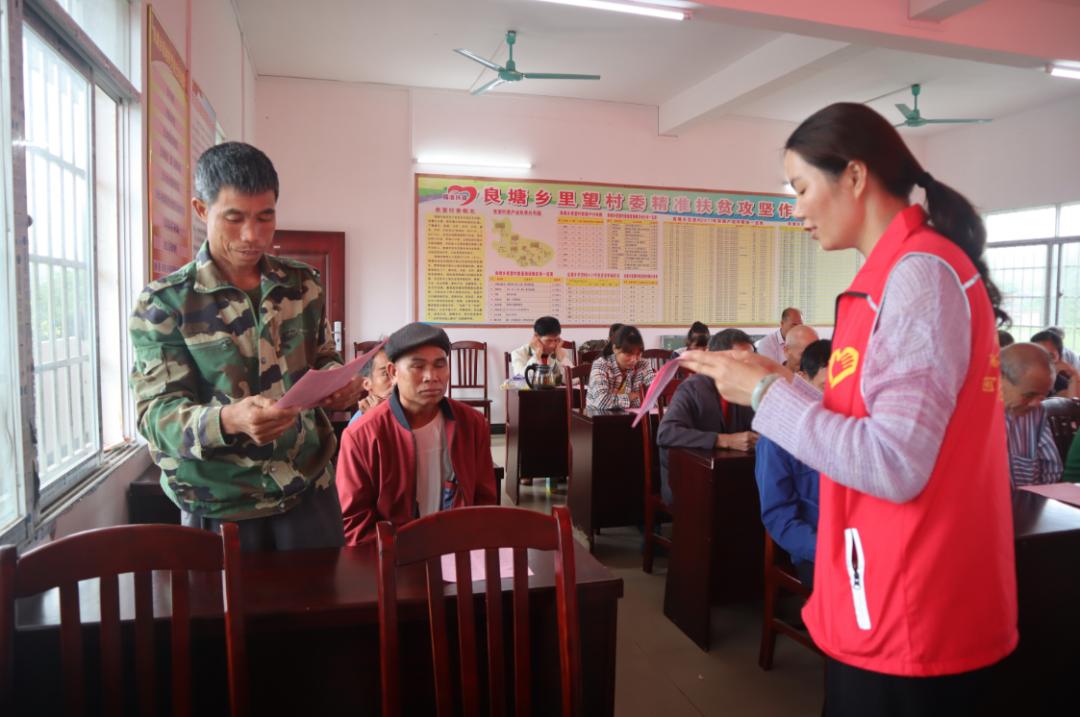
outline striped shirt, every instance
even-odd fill
[[[654,372],[649,362],[641,360],[630,371],[626,372],[619,368],[614,354],[599,358],[593,363],[590,375],[586,403],[586,407],[592,409],[637,408],[654,377]],[[638,398],[631,400],[630,393],[636,393]]]
[[[1060,455],[1047,421],[1044,408],[1041,406],[1020,416],[1012,416],[1006,413],[1006,428],[1010,461],[1011,480],[1014,486],[1018,486],[1059,482],[1062,477],[1063,467]]]

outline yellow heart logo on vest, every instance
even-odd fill
[[[859,352],[855,349],[851,347],[846,348],[833,351],[830,358],[828,369],[828,378],[831,389],[856,371],[859,357]]]

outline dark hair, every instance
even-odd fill
[[[1002,329],[998,330],[999,348],[1004,348],[1016,342],[1015,339],[1008,331]]]
[[[609,327],[608,342],[614,339],[614,337],[619,330],[625,325],[621,323],[614,323]]]
[[[821,339],[808,344],[804,350],[800,363],[800,370],[807,375],[808,378],[813,379],[821,369],[827,367],[831,354],[831,340],[825,339]]]
[[[602,354],[605,357],[611,356],[616,348],[623,351],[632,348],[644,349],[644,340],[639,330],[635,327],[631,325],[622,325],[616,332],[614,337],[604,348]]]
[[[799,309],[795,307],[789,307],[784,309],[781,315],[781,322],[788,320],[793,313],[802,313]]]
[[[1047,342],[1052,343],[1060,357],[1064,349],[1062,338],[1053,332],[1048,330],[1043,330],[1033,335],[1030,340],[1033,343],[1038,343]]]
[[[704,348],[708,343],[710,333],[708,327],[702,322],[695,321],[691,326],[687,334],[686,341],[686,346],[691,347]]]
[[[543,316],[536,320],[533,327],[536,335],[543,336],[557,335],[561,334],[561,324],[557,318],[549,316]]]
[[[196,197],[208,206],[214,204],[222,187],[231,187],[244,195],[253,195],[272,190],[277,200],[279,193],[279,182],[277,174],[271,161],[263,152],[252,145],[240,142],[225,142],[209,148],[198,159],[195,170],[194,189]]]
[[[708,346],[708,351],[722,351],[731,350],[735,344],[743,343],[753,345],[753,342],[748,334],[739,329],[733,328],[729,328],[721,331],[714,335],[710,340]]]
[[[834,103],[815,113],[801,123],[785,142],[785,150],[795,152],[806,162],[834,178],[838,177],[854,159],[862,161],[890,194],[906,200],[916,184],[924,188],[930,222],[934,229],[961,248],[973,263],[984,283],[994,312],[1000,323],[1007,324],[1010,316],[1001,309],[1002,296],[992,280],[983,255],[986,242],[985,228],[979,215],[969,201],[955,190],[931,177],[918,162],[895,129],[885,118],[867,106],[859,103]]]
[[[377,353],[366,363],[362,366],[359,372],[359,375],[364,378],[372,378],[375,360],[380,355],[386,355],[385,348]]]
[[[1046,330],[1059,336],[1063,341],[1065,337],[1065,331],[1061,327],[1055,326],[1049,326]]]

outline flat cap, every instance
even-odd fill
[[[450,352],[450,341],[446,333],[441,328],[420,322],[415,322],[406,325],[391,334],[386,343],[385,351],[390,361],[394,362],[404,355],[424,346],[435,346],[442,349],[448,356]]]

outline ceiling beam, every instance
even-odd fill
[[[909,0],[908,17],[914,20],[940,22],[966,10],[976,5],[982,4],[985,0]]]
[[[812,64],[837,53],[847,47],[846,43],[794,35],[784,35],[745,55],[721,70],[663,103],[659,109],[659,134],[664,135],[675,135],[692,123],[710,115],[718,114],[726,107],[754,92],[773,87]]]
[[[692,13],[694,20],[715,21],[775,31],[836,40],[844,42],[1019,67],[1040,67],[1051,61],[1080,60],[1080,5],[1072,2],[981,2],[955,13],[942,22],[931,22],[909,18],[909,5],[920,4],[915,0],[816,0],[812,2],[791,2],[787,0],[695,0],[701,6]],[[928,1],[924,4],[952,6],[951,0]]]

